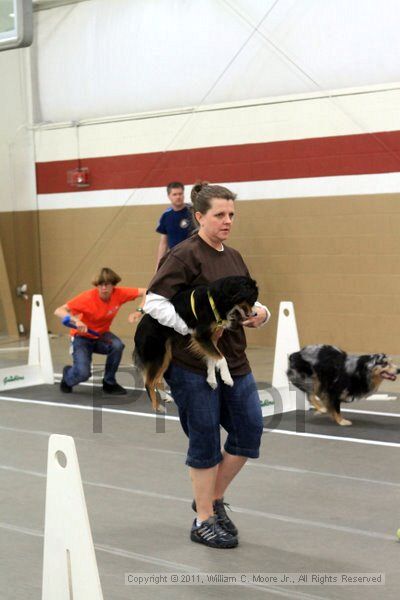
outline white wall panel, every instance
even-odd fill
[[[31,210],[36,208],[35,162],[33,133],[30,125],[31,111],[30,100],[29,49],[19,49],[0,53],[1,108],[0,113],[0,212],[11,212],[15,210]]]
[[[121,121],[83,125],[79,127],[80,157],[96,157],[251,143],[290,140],[385,131],[400,131],[400,85],[398,89],[371,89],[348,95],[333,95],[329,98],[320,97],[283,99],[252,106],[234,106],[185,114],[128,119]],[[64,127],[59,129],[39,128],[36,132],[36,160],[42,162],[76,158],[78,153],[76,127]]]
[[[286,198],[299,198],[324,197],[328,198],[354,195],[391,194],[400,192],[400,174],[396,173],[363,175],[262,181],[236,182],[217,182],[233,190],[237,195],[239,201],[266,200],[272,200]],[[91,191],[68,193],[42,194],[38,196],[38,210],[58,210],[71,209],[159,205],[165,204],[165,186],[156,188],[145,188],[110,190]]]

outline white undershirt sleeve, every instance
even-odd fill
[[[162,325],[172,328],[180,334],[185,335],[192,333],[183,319],[179,316],[171,302],[166,298],[160,295],[148,292],[146,296],[146,300],[143,308],[145,313],[150,315]]]

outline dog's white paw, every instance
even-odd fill
[[[352,425],[352,421],[346,419],[342,419],[339,423],[340,426],[350,426]]]
[[[211,388],[215,390],[216,389],[218,385],[216,380],[215,379],[211,379],[207,378],[207,383],[209,384]]]
[[[216,366],[220,372],[221,376],[222,379],[225,384],[232,387],[234,384],[233,380],[231,376],[227,362],[225,358],[223,358],[217,362]]]
[[[210,386],[212,389],[216,389],[218,384],[217,385],[216,374],[216,361],[215,361],[211,359],[207,359],[207,382]]]
[[[233,388],[234,382],[232,378],[229,373],[229,376],[225,378],[223,376],[222,378],[223,382],[227,385]]]

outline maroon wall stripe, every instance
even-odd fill
[[[187,184],[193,183],[197,178],[218,182],[232,182],[317,177],[395,172],[400,171],[400,131],[285,141],[214,147],[163,152],[82,159],[81,166],[90,169],[90,186],[86,190],[98,190],[132,188],[161,187],[173,180],[180,180]],[[78,166],[78,160],[38,162],[36,166],[38,194],[70,192],[75,190],[67,182],[67,171]]]

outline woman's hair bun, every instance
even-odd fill
[[[210,182],[198,180],[200,181],[196,181],[191,191],[191,197],[192,203],[195,203],[197,197],[200,192],[204,187],[209,185],[209,183]]]

